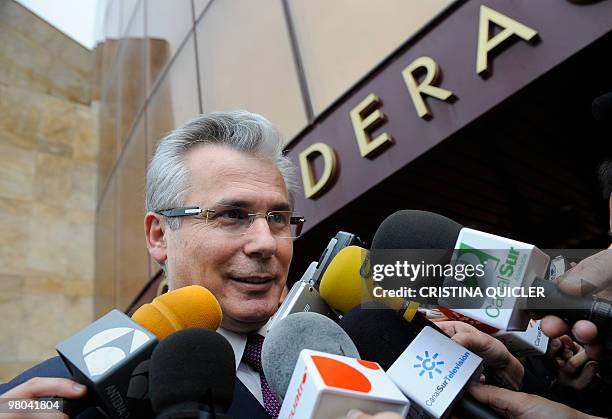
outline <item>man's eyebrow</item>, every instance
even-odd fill
[[[215,203],[214,205],[229,206],[240,208],[248,208],[252,205],[248,202],[243,200],[235,199],[231,199],[223,198]]]
[[[282,203],[277,203],[273,205],[270,209],[270,211],[290,211],[291,209],[289,203],[285,202],[280,202]]]
[[[228,206],[247,209],[251,209],[254,205],[250,202],[238,199],[221,199],[214,204],[217,205]],[[277,202],[267,209],[267,211],[290,211],[291,209],[289,202]]]

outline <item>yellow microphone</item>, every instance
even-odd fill
[[[133,320],[157,336],[160,341],[174,332],[187,328],[204,328],[215,331],[219,326],[222,319],[222,311],[219,303],[213,294],[206,288],[198,285],[191,285],[174,290],[156,297],[151,303],[145,304],[136,310],[132,316]]]
[[[347,246],[339,251],[330,263],[322,277],[319,290],[321,297],[334,309],[342,313],[346,313],[360,304],[372,301],[382,303],[396,311],[407,321],[412,321],[417,311],[419,304],[399,297],[374,297],[373,290],[375,283],[370,276],[369,259],[369,251],[358,246]]]

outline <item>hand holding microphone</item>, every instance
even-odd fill
[[[150,355],[159,340],[178,330],[193,327],[217,328],[221,321],[221,308],[215,297],[204,287],[193,285],[175,290],[154,299],[152,303],[143,305],[136,311],[131,319],[115,309],[58,345],[57,349],[66,365],[73,375],[74,380],[45,377],[36,377],[10,390],[2,397],[24,398],[64,397],[62,410],[71,417],[87,409],[99,406],[111,417],[123,418],[133,409],[143,412],[150,408],[146,395],[147,391],[147,366]],[[70,390],[78,383],[82,386],[85,390]]]
[[[560,403],[554,402],[545,398],[527,393],[519,392],[480,383],[473,383],[469,388],[470,394],[479,401],[488,405],[501,414],[508,418],[519,419],[539,419],[544,418],[567,419],[596,419],[597,417],[583,413]]]
[[[484,363],[495,375],[500,384],[512,390],[519,390],[524,376],[524,368],[518,359],[514,357],[502,343],[497,339],[483,332],[468,324],[457,321],[442,321],[436,323],[452,340],[483,358]]]
[[[606,249],[583,260],[556,280],[559,290],[568,295],[583,297],[593,296],[607,300],[612,300],[612,249]],[[587,355],[593,359],[610,358],[612,347],[606,351],[598,337],[602,334],[593,322],[586,320],[580,320],[571,325],[571,332],[580,343],[584,344]],[[541,325],[542,331],[551,338],[555,338],[570,332],[570,325],[557,316],[548,315],[543,317]]]
[[[598,368],[598,362],[590,360],[584,348],[575,342],[566,334],[560,337],[553,339],[549,345],[547,355],[552,365],[552,369],[556,371],[556,382],[561,385],[577,390],[583,390],[592,382],[596,375]]]

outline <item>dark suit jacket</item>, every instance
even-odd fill
[[[270,417],[259,403],[242,382],[237,379],[234,390],[233,402],[227,413],[235,419],[270,419]],[[24,372],[9,382],[4,384],[0,384],[0,395],[20,384],[34,377],[48,377],[71,378],[71,374],[59,357],[54,357],[39,364]],[[93,407],[84,411],[76,417],[80,419],[100,419],[104,416]]]

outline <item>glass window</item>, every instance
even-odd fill
[[[149,53],[150,71],[148,77],[148,87],[153,86],[160,76],[162,71],[171,59],[174,54],[176,54],[187,35],[193,26],[193,20],[191,0],[147,0],[147,35],[149,39]]]
[[[286,139],[290,139],[307,124],[307,120],[303,105],[297,74],[290,45],[287,28],[280,0],[236,0],[213,2],[196,26],[199,64],[203,106],[204,112],[237,109],[244,109],[262,114],[277,126]]]
[[[116,187],[114,182],[111,182],[106,192],[102,197],[97,211],[95,231],[95,259],[94,300],[94,309],[96,318],[106,313],[116,307],[115,300],[115,264],[116,242],[115,238],[116,232]]]
[[[387,0],[383,2],[367,0],[289,0],[289,7],[304,68],[305,75],[315,114],[320,113],[418,30],[455,0]]]
[[[118,118],[120,113],[119,90],[119,84],[116,77],[110,81],[110,85],[102,95],[98,120],[99,143],[98,178],[97,194],[99,198],[103,194],[110,175],[113,169],[118,151],[118,134],[117,130]]]
[[[123,37],[125,35],[135,16],[135,12],[137,8],[142,8],[143,0],[121,0],[121,24],[120,33]]]
[[[195,20],[199,20],[198,19],[204,11],[206,8],[211,2],[211,0],[194,0],[194,2]]]
[[[120,148],[123,146],[134,124],[135,119],[143,106],[145,94],[145,45],[144,12],[144,2],[139,2],[134,12],[130,23],[125,34],[120,43],[120,49],[118,57],[118,76],[120,80],[120,90],[121,114],[119,132]]]
[[[117,229],[118,239],[116,248],[117,280],[117,288],[116,295],[118,308],[125,310],[148,281],[148,252],[146,248],[143,228],[145,171],[146,162],[144,122],[144,118],[140,118],[121,158],[114,176],[117,183],[118,210],[117,215]]]
[[[195,52],[193,34],[178,53],[177,57],[170,68],[153,93],[147,108],[148,134],[147,148],[149,159],[152,155],[155,145],[167,132],[195,117],[200,113],[197,82]]]

